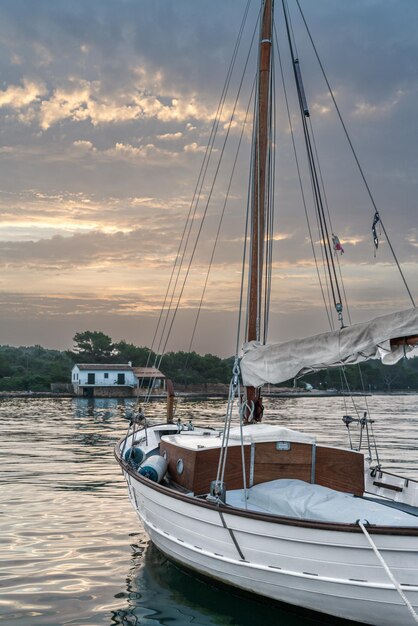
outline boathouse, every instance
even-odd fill
[[[140,394],[145,393],[152,388],[152,391],[156,393],[166,393],[166,378],[157,368],[151,367],[132,367],[137,380],[137,387]]]
[[[135,396],[145,388],[152,388],[156,393],[165,391],[165,376],[156,368],[133,368],[130,362],[126,364],[75,364],[72,370],[71,378],[74,392],[77,396],[92,397],[128,397]]]

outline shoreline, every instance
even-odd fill
[[[418,395],[418,390],[409,390],[407,391],[394,391],[390,392],[378,391],[365,393],[360,391],[350,393],[334,391],[330,392],[322,391],[305,392],[307,391],[295,392],[286,391],[280,392],[271,392],[263,394],[263,399],[276,398],[314,398],[343,397],[398,396]],[[20,398],[23,399],[61,399],[65,398],[74,399],[91,399],[95,400],[112,399],[144,400],[146,395],[132,396],[100,396],[88,398],[69,393],[45,392],[34,392],[16,391],[14,392],[0,392],[0,399]],[[228,397],[227,393],[219,392],[180,391],[175,394],[176,400],[191,399],[224,399]],[[161,401],[166,399],[166,394],[152,395],[150,400]]]

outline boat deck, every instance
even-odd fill
[[[254,486],[246,491],[242,489],[230,490],[226,492],[226,504],[238,508],[264,513],[268,513],[300,519],[352,524],[360,520],[371,525],[398,526],[403,527],[407,526],[418,527],[418,507],[412,507],[388,507],[386,503],[342,493],[320,485],[307,483],[300,480],[280,479]]]

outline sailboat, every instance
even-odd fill
[[[274,0],[261,0],[258,52],[257,94],[254,118],[250,229],[251,234],[246,335],[242,354],[236,354],[223,429],[174,422],[171,410],[166,424],[155,424],[141,413],[138,419],[133,419],[125,437],[116,445],[115,454],[127,483],[130,500],[153,544],[173,561],[199,574],[249,593],[324,614],[377,626],[409,626],[418,621],[418,481],[389,473],[360,450],[322,445],[311,435],[263,421],[262,389],[265,384],[275,384],[328,367],[341,367],[377,358],[387,364],[394,363],[416,348],[418,337],[418,316],[416,306],[359,324],[345,325],[333,261],[331,237],[323,213],[323,239],[339,328],[316,336],[278,344],[268,344],[262,308],[268,305],[269,279],[265,280],[264,265],[269,259],[271,184],[271,112],[273,24]],[[298,60],[291,50],[302,123],[309,115]],[[322,192],[314,171],[314,151],[311,146],[314,194],[320,198]],[[359,422],[368,433],[372,426],[366,412]],[[354,418],[344,416],[347,429]],[[238,420],[232,417],[237,404]]]

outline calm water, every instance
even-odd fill
[[[149,542],[130,506],[124,482],[113,456],[113,446],[126,430],[133,403],[124,400],[14,399],[0,401],[0,621],[11,626],[163,625],[246,626],[257,624],[289,626],[308,626],[325,623],[310,620],[221,591],[199,581],[170,564]],[[418,396],[368,397],[383,462],[387,467],[418,479]],[[273,399],[266,403],[266,413],[276,422],[317,434],[320,441],[346,445],[347,437],[341,418],[347,409],[340,398]],[[193,416],[195,423],[220,424],[224,409],[224,401],[179,403],[177,413],[185,420]],[[159,403],[147,410],[163,422],[165,406]]]

